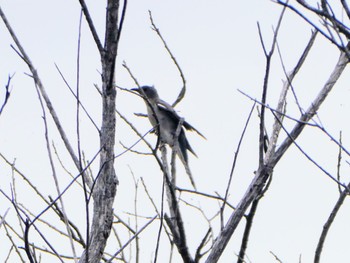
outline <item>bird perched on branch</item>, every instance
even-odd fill
[[[187,173],[189,175],[192,185],[195,187],[188,164],[188,157],[187,150],[197,157],[197,156],[187,140],[184,129],[196,132],[199,135],[205,139],[205,138],[200,132],[178,115],[172,106],[166,102],[160,99],[157,90],[152,86],[142,86],[131,90],[137,91],[143,98],[146,104],[148,117],[150,122],[154,128],[156,133],[159,137],[160,141],[169,145],[173,149],[175,149],[180,159],[184,165]]]

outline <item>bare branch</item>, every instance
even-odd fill
[[[194,262],[199,262],[199,261],[209,250],[203,253],[201,253],[202,249],[205,247],[209,240],[210,236],[212,232],[212,229],[210,228],[208,228],[208,230],[202,239],[202,240],[196,251],[195,259]]]
[[[266,104],[267,94],[268,84],[270,73],[271,62],[274,52],[277,41],[277,37],[278,33],[286,8],[284,7],[280,15],[278,20],[276,29],[274,32],[273,41],[269,53],[266,53],[266,50],[264,49],[266,59],[266,63],[264,81],[263,86],[262,97],[261,99],[262,105]],[[261,109],[260,119],[259,140],[259,166],[264,165],[263,162],[264,157],[265,127],[265,108],[266,107],[262,106]]]
[[[282,156],[292,143],[299,135],[305,126],[303,123],[308,122],[315,114],[340,76],[348,62],[348,58],[344,52],[342,52],[338,62],[334,70],[329,79],[320,93],[311,104],[309,108],[306,112],[300,119],[301,122],[296,124],[295,128],[291,131],[291,136],[287,138],[277,150],[275,154],[268,158],[258,163],[260,164],[255,177],[238,205],[236,209],[229,219],[226,225],[218,237],[217,237],[212,250],[206,262],[217,262],[229,240],[249,205],[259,196],[267,180],[272,173],[275,166]],[[260,125],[260,151],[263,151],[262,140],[263,125]],[[290,137],[294,138],[292,141]],[[266,72],[268,75],[268,70]]]
[[[149,15],[152,27],[152,28],[157,34],[161,40],[166,50],[170,56],[179,72],[182,80],[183,86],[177,98],[173,104],[172,103],[172,107],[174,107],[184,98],[186,91],[186,80],[184,76],[184,74],[175,57],[171,51],[163,37],[160,32],[159,28],[155,25],[152,15],[151,11],[149,11]]]
[[[288,115],[285,113],[273,108],[266,104],[264,106],[268,109],[276,116],[282,116],[283,118],[287,118],[297,123],[300,123],[306,126],[308,126],[320,129],[323,133],[325,133],[330,140],[337,144],[337,146],[341,148],[349,157],[350,155],[350,151],[348,150],[327,131],[324,127],[317,123],[314,123],[306,122]],[[252,97],[240,90],[238,90],[239,92],[256,103],[262,105],[262,103],[256,99]],[[274,120],[281,121],[281,119],[280,119],[276,119]]]
[[[314,263],[319,263],[320,261],[321,255],[323,248],[323,246],[329,230],[342,205],[345,199],[349,193],[350,183],[347,185],[347,189],[344,189],[341,193],[327,220],[322,229],[322,232],[320,237],[318,241],[317,247],[315,252]]]
[[[47,151],[53,177],[55,184],[56,189],[58,196],[62,196],[61,195],[61,193],[60,189],[56,172],[56,170],[53,159],[49,139],[48,128],[45,109],[40,93],[39,89],[37,87],[37,91],[38,97],[42,111],[43,115],[43,119],[45,132],[44,133],[46,144]],[[76,261],[77,263],[77,258],[73,240],[71,231],[70,231],[67,214],[66,213],[64,203],[62,198],[60,197],[59,200],[62,208],[63,220],[65,224],[69,238],[70,243],[75,263]],[[26,231],[28,227],[28,232],[29,230],[30,225],[29,223],[28,225],[26,221]]]
[[[245,125],[241,134],[240,139],[235,152],[234,155],[234,159],[232,164],[228,182],[227,185],[224,198],[224,201],[220,209],[221,220],[222,226],[223,224],[223,218],[225,207],[225,206],[227,203],[228,196],[232,180],[234,171],[240,150],[241,145],[250,120],[254,109],[255,107],[255,103],[253,103],[252,107],[246,121]]]
[[[10,89],[10,84],[12,77],[13,79],[14,73],[13,75],[9,75],[8,77],[8,81],[6,85],[5,86],[5,96],[4,101],[0,108],[0,116],[2,112],[3,112],[4,108],[6,105],[10,97],[11,92]]]
[[[135,83],[138,88],[140,88],[140,85],[136,78],[131,71],[131,70],[127,65],[125,61],[124,61],[122,65],[128,72],[131,77]]]
[[[62,197],[65,193],[73,184],[82,174],[83,173],[87,170],[97,157],[100,153],[100,149],[96,154],[92,159],[92,160],[82,171],[82,172],[75,176],[71,182],[67,185],[63,191],[61,191],[60,195],[59,195],[43,210],[31,221],[31,225],[32,224],[47,211]]]
[[[324,173],[331,179],[340,186],[347,188],[347,186],[339,181],[338,181],[336,177],[331,174],[326,170],[309,155],[305,152],[299,144],[293,138],[289,132],[288,134],[288,132],[282,124],[281,124],[283,129],[287,134],[289,139],[291,139],[293,143],[302,154],[310,161],[320,170]],[[276,115],[275,116],[276,118]]]
[[[87,6],[85,2],[85,0],[79,0],[81,7],[87,22],[89,26],[91,32],[96,44],[101,56],[104,54],[104,49],[99,38],[95,27],[90,14]]]
[[[248,241],[249,239],[250,233],[253,223],[253,221],[258,205],[260,199],[255,199],[257,200],[254,200],[250,209],[249,213],[246,218],[246,223],[245,227],[241,244],[240,252],[239,253],[237,263],[244,263],[245,261],[246,250],[248,245]]]
[[[342,148],[343,147],[339,146],[338,154],[337,167],[337,180],[340,181],[340,171],[341,167],[342,153]],[[342,145],[342,131],[340,131],[339,138],[339,144]],[[341,195],[342,190],[339,184],[338,186],[338,190]]]
[[[273,125],[273,128],[271,136],[269,140],[269,145],[266,154],[267,159],[274,154],[277,142],[282,126],[282,122],[283,122],[282,118],[285,116],[285,112],[286,98],[289,87],[292,89],[295,100],[299,108],[301,114],[303,113],[300,106],[292,85],[292,81],[299,71],[305,61],[308,54],[312,47],[317,34],[317,30],[312,34],[308,43],[296,65],[292,71],[288,74],[287,74],[284,66],[279,48],[280,59],[285,73],[286,79],[283,86],[278,103],[276,112],[274,113],[275,117],[275,121]]]
[[[273,255],[277,262],[282,263],[283,263],[278,257],[278,256],[271,251],[269,252]]]
[[[167,199],[171,216],[171,218],[165,214],[164,217],[173,235],[173,240],[184,262],[194,262],[188,250],[186,237],[183,222],[178,203],[176,198],[175,189],[171,182],[167,159],[166,147],[163,144],[160,148],[162,155],[162,159],[163,175],[165,180],[166,192],[168,197]]]
[[[270,160],[270,165],[274,166],[279,160],[292,143],[300,134],[306,125],[306,124],[316,113],[329,93],[332,89],[344,70],[349,61],[346,53],[342,52],[336,65],[331,75],[318,95],[314,100],[306,111],[301,117],[290,133],[290,137],[288,137],[282,142],[280,146],[277,150],[275,155]]]
[[[28,218],[25,222],[25,228],[24,239],[25,247],[25,251],[27,255],[28,260],[29,258],[30,263],[35,263],[38,261],[33,256],[33,252],[32,252],[30,247],[28,234],[29,230],[29,221]]]
[[[219,195],[217,196],[210,194],[193,190],[185,189],[177,187],[176,186],[176,190],[177,190],[181,192],[185,192],[201,196],[208,198],[214,199],[215,200],[219,200],[225,203],[229,207],[233,210],[236,208],[231,204],[223,197],[219,196]]]
[[[134,239],[138,237],[138,235],[152,223],[157,217],[157,215],[151,219],[139,230],[132,236],[132,238],[127,241],[108,261],[106,261],[107,263],[112,262],[112,260],[128,246]]]
[[[15,33],[9,23],[5,15],[2,10],[0,6],[0,15],[5,24],[7,29],[19,50],[18,53],[27,65],[31,72],[34,80],[35,84],[40,91],[41,94],[51,115],[64,143],[66,148],[68,151],[78,170],[80,166],[79,161],[73,149],[61,124],[57,114],[41,81],[37,72],[35,68],[18,39]]]
[[[349,19],[350,19],[350,10],[346,0],[340,0],[345,11]]]
[[[156,263],[158,258],[158,253],[160,245],[160,239],[162,231],[164,224],[164,206],[165,188],[165,176],[163,175],[162,191],[161,196],[161,204],[160,219],[160,223],[157,235],[156,248],[155,247],[154,263]],[[166,229],[164,226],[164,228],[171,244],[171,248],[173,249],[173,244],[171,240],[170,235]],[[158,212],[155,205],[154,206],[157,212],[158,214]]]
[[[288,5],[288,1],[276,0],[277,3],[287,7],[298,15],[319,32],[327,39],[332,43],[338,47],[341,51],[346,53],[350,58],[347,48],[343,43],[343,39],[340,34],[344,35],[346,39],[350,39],[350,29],[343,23],[337,19],[332,11],[329,11],[329,5],[323,4],[321,8],[317,8],[313,7],[303,0],[296,0],[301,6],[310,11],[319,17],[324,21],[323,27],[324,26],[328,32],[328,33],[323,30],[313,22],[304,14],[295,7],[289,4]],[[337,34],[339,38],[340,43],[335,39],[332,32],[330,31],[328,25],[330,24],[326,21],[329,21],[333,29]]]
[[[55,66],[57,70],[65,84],[68,88],[72,94],[78,102],[79,104],[82,108],[86,114],[86,115],[94,126],[99,134],[100,134],[100,130],[99,128],[85,107],[82,103],[80,99],[78,99],[78,97],[73,90],[67,81],[62,72],[59,68],[57,64],[55,62]]]
[[[0,220],[1,218],[0,223],[0,229],[5,220],[7,214],[9,210],[9,208],[5,211],[4,215],[0,216]]]

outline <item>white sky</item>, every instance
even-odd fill
[[[119,86],[131,88],[136,86],[121,64],[125,61],[141,84],[155,85],[161,97],[172,104],[182,86],[177,70],[150,25],[148,10],[152,11],[154,20],[182,68],[187,81],[187,97],[176,107],[180,114],[207,137],[207,142],[194,134],[186,133],[199,159],[190,156],[190,164],[199,190],[213,194],[218,191],[223,197],[236,147],[250,109],[253,103],[238,92],[238,88],[256,98],[260,99],[266,63],[256,27],[259,21],[267,48],[269,48],[281,7],[269,0],[241,1],[148,1],[129,1],[126,19],[117,59],[116,80]],[[300,254],[303,262],[311,262],[321,230],[338,196],[337,187],[332,181],[292,147],[276,167],[271,186],[259,206],[249,242],[248,257],[253,262],[275,262],[270,250],[284,262],[298,262]],[[0,5],[37,69],[71,141],[76,140],[75,115],[76,103],[55,68],[56,63],[72,87],[76,88],[76,62],[78,29],[80,10],[78,1],[37,1],[0,0]],[[12,41],[2,22],[0,26],[0,88],[5,86],[8,74],[14,74],[11,98],[0,118],[0,151],[31,179],[45,195],[56,196],[46,151],[41,110],[32,80],[24,74],[29,70],[11,48]],[[114,209],[127,221],[130,216],[124,212],[133,212],[134,197],[131,170],[136,178],[143,177],[154,199],[160,204],[161,174],[155,161],[150,157],[127,153],[116,160],[116,171],[120,181]],[[319,35],[310,55],[295,82],[295,88],[302,106],[306,109],[330,74],[338,58],[338,50]],[[80,84],[82,101],[95,121],[99,126],[101,109],[99,96],[92,84],[99,84],[100,61],[97,50],[85,21],[83,21],[80,73]],[[258,118],[255,113],[249,126],[240,154],[230,193],[230,203],[237,204],[252,179],[258,163]],[[336,138],[342,129],[345,148],[349,143],[348,135],[349,91],[347,69],[318,114],[327,130]],[[311,28],[295,14],[287,12],[278,40],[287,72],[295,65],[311,34]],[[321,131],[308,127],[298,141],[305,151],[335,176],[338,149]],[[349,204],[347,200],[329,233],[323,253],[323,262],[343,262],[348,258]],[[149,121],[134,116],[135,112],[145,112],[145,105],[140,98],[118,90],[117,107],[143,134],[150,129]],[[199,213],[184,207],[185,211],[192,211],[185,216],[187,233],[191,254],[208,228]],[[99,148],[98,134],[82,112],[82,144],[89,161]],[[273,60],[268,95],[268,104],[275,107],[284,76],[277,52]],[[76,187],[67,193],[67,208],[77,224],[83,225],[82,191]],[[105,2],[87,1],[101,39],[103,34]],[[235,262],[244,224],[240,224],[220,262]],[[18,178],[18,199],[38,213],[44,208],[44,204],[30,201],[33,196]],[[130,147],[138,138],[122,120],[118,120],[117,140]],[[73,167],[50,118],[50,135],[67,167]],[[10,194],[11,169],[1,160],[0,165],[0,188]],[[201,199],[193,196],[188,199],[206,209],[208,218],[213,216],[218,206],[217,201]],[[155,214],[140,185],[138,213],[150,217]],[[142,248],[143,263],[151,260],[155,242],[147,242]],[[189,182],[179,162],[178,182],[181,187],[191,188]],[[349,182],[347,157],[343,155],[341,182]],[[288,101],[288,113],[295,117],[300,117],[291,95]],[[144,233],[150,240],[155,240],[158,227],[158,223]],[[67,185],[70,179],[59,167],[61,188]],[[0,195],[0,215],[11,205]],[[164,243],[160,259],[166,260],[168,246]],[[0,244],[7,241],[2,227],[0,231]],[[267,130],[271,132],[272,116],[268,115]],[[142,143],[134,149],[139,151],[148,150]],[[8,217],[14,220],[15,211],[11,208]],[[116,153],[122,152],[124,148],[118,143]],[[148,135],[149,142],[155,143],[154,135]],[[0,252],[0,262],[6,257]],[[293,122],[287,122],[287,127],[292,127]],[[214,235],[218,234],[216,221]]]

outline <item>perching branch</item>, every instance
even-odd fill
[[[162,166],[163,175],[165,179],[165,184],[170,213],[170,218],[166,213],[164,216],[165,220],[171,231],[173,236],[173,240],[184,262],[189,263],[194,262],[188,250],[187,243],[184,226],[178,202],[176,198],[175,187],[171,182],[170,173],[167,160],[167,156],[165,144],[160,147],[161,152]]]

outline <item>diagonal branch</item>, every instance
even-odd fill
[[[290,133],[290,136],[285,139],[277,150],[275,154],[269,161],[269,165],[274,166],[280,159],[289,147],[293,142],[300,134],[306,125],[307,122],[315,115],[322,104],[332,89],[344,70],[349,61],[346,52],[341,52],[339,59],[331,75],[313,102],[306,111],[300,118],[298,123],[294,127]]]
[[[312,21],[304,14],[294,6],[289,4],[288,1],[276,0],[276,3],[280,4],[285,7],[287,7],[294,12],[303,19],[333,44],[337,46],[342,52],[346,52],[349,57],[350,55],[347,49],[346,45],[344,45],[342,35],[348,40],[350,37],[350,28],[336,18],[328,3],[323,2],[321,7],[316,8],[310,5],[304,0],[297,0],[298,3],[307,10],[313,13],[322,20],[321,24],[326,29],[324,30]],[[339,41],[335,38],[333,33],[331,32],[330,27],[331,27],[333,31],[338,35]]]
[[[326,239],[328,232],[331,226],[341,207],[344,202],[345,198],[347,197],[349,193],[350,183],[347,185],[347,189],[342,190],[338,199],[329,216],[326,222],[323,227],[322,232],[318,241],[317,247],[315,252],[314,263],[319,263],[320,261],[321,255],[323,248],[324,243]]]
[[[104,53],[104,49],[99,38],[95,27],[88,9],[86,4],[84,0],[79,0],[80,4],[86,20],[89,26],[91,32],[96,44],[99,51],[101,55]]]
[[[286,74],[286,80],[282,89],[277,107],[277,111],[275,115],[276,116],[271,136],[269,140],[270,142],[266,154],[267,159],[274,154],[277,142],[282,126],[282,119],[284,115],[285,110],[286,98],[288,90],[292,86],[292,82],[294,78],[297,74],[305,61],[308,54],[312,47],[316,37],[318,31],[314,31],[312,34],[310,39],[304,51],[293,70],[288,74]],[[295,97],[296,101],[297,101],[296,95]]]
[[[228,221],[226,225],[217,238],[214,243],[213,248],[206,262],[217,262],[244,214],[253,201],[259,196],[264,187],[267,180],[272,173],[275,166],[293,142],[299,136],[306,124],[316,113],[329,93],[332,89],[348,63],[348,58],[346,52],[341,52],[340,57],[330,77],[318,95],[311,104],[307,111],[301,116],[300,121],[295,126],[290,134],[290,136],[285,139],[275,153],[267,159],[265,155],[264,165],[260,165],[256,173],[256,175],[246,192]]]
[[[183,72],[175,57],[171,51],[163,37],[160,32],[159,28],[155,25],[152,15],[151,11],[149,11],[149,15],[152,27],[152,28],[157,34],[161,40],[166,50],[170,56],[179,72],[182,80],[183,86],[176,100],[172,105],[172,107],[174,107],[184,98],[186,91],[186,80]]]
[[[29,57],[26,53],[15,33],[9,23],[0,6],[0,15],[5,24],[7,29],[19,50],[18,53],[27,65],[31,71],[33,79],[41,94],[51,115],[63,141],[72,159],[78,170],[79,170],[80,166],[79,161],[73,149],[61,124],[57,114],[45,89],[34,66]]]
[[[267,94],[268,84],[270,73],[270,68],[272,57],[274,53],[275,48],[277,41],[277,37],[279,29],[281,25],[282,21],[286,8],[284,7],[280,15],[279,19],[277,23],[277,27],[274,33],[274,35],[272,45],[270,50],[268,54],[266,51],[261,37],[260,37],[264,51],[266,59],[266,65],[264,81],[263,85],[262,100],[261,98],[262,106],[266,104]],[[259,166],[263,165],[264,154],[265,130],[265,112],[266,108],[263,106],[261,108],[261,112],[259,130]],[[261,36],[260,27],[259,28],[259,35]]]
[[[238,157],[243,140],[244,137],[254,109],[256,104],[255,102],[254,102],[248,116],[246,120],[246,122],[240,137],[237,147],[235,151],[233,162],[232,164],[228,182],[226,188],[224,199],[224,201],[220,209],[220,213],[221,221],[222,227],[223,225],[223,218],[225,207],[228,204],[227,201],[229,195],[229,191],[230,189],[234,171],[235,170]]]

